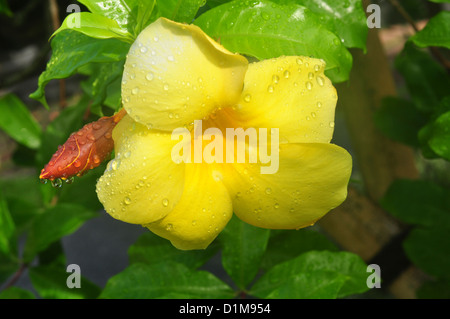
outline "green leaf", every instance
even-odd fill
[[[263,255],[264,255],[270,234],[270,230],[255,227],[244,222],[234,215],[220,235],[220,241],[223,245],[222,256],[222,263],[225,270],[239,288],[244,289],[254,278],[257,274],[260,268]]]
[[[45,87],[49,81],[56,79],[61,79],[66,78],[76,73],[80,67],[93,62],[115,62],[124,60],[130,45],[116,39],[104,39],[100,40],[89,37],[81,33],[70,30],[64,30],[64,32],[58,33],[52,40],[52,56],[45,71],[40,76],[38,82],[38,89],[29,96],[39,101],[48,107],[45,97]]]
[[[130,246],[128,252],[130,263],[143,263],[151,265],[158,263],[175,262],[180,263],[191,269],[195,269],[201,266],[213,256],[218,250],[218,245],[214,243],[204,250],[186,251],[179,250],[173,247],[170,242],[149,232],[142,235],[134,244]]]
[[[0,292],[0,299],[35,299],[35,295],[31,292],[27,290],[14,286],[12,286]]]
[[[435,120],[427,125],[423,134],[423,140],[425,140],[432,151],[439,156],[445,159],[450,161],[450,111],[449,111],[439,116],[436,120]]]
[[[65,267],[43,266],[39,266],[37,267],[33,267],[29,269],[29,275],[34,288],[42,298],[47,299],[92,299],[97,297],[100,292],[100,288],[95,285],[81,275],[80,282],[80,288],[69,288],[67,285],[67,279],[73,273],[67,272]]]
[[[260,60],[282,56],[297,55],[310,56],[315,58],[322,59],[326,62],[326,73],[333,82],[342,82],[347,80],[352,66],[352,56],[342,43],[339,37],[323,25],[318,15],[306,8],[295,4],[285,5],[280,5],[267,1],[254,1],[247,5],[248,2],[240,1],[233,1],[207,11],[195,20],[195,24],[202,28],[207,34],[218,40],[230,51],[253,56]]]
[[[440,11],[437,15],[430,19],[425,27],[410,38],[417,46],[422,47],[434,46],[445,47],[450,49],[450,11]]]
[[[450,3],[450,0],[429,0],[429,1],[437,3]]]
[[[374,121],[375,125],[387,136],[393,140],[413,147],[419,147],[418,132],[427,123],[427,114],[424,113],[417,109],[413,103],[405,99],[394,97],[387,97],[382,100],[382,106],[375,112]]]
[[[122,61],[107,63],[93,63],[89,64],[89,74],[89,78],[81,83],[81,86],[86,93],[90,96],[92,100],[90,108],[92,112],[100,116],[103,116],[100,106],[104,104],[112,87],[116,88],[119,98],[113,108],[116,112],[121,107],[120,94],[120,88],[123,73],[123,69],[125,60],[120,60]]]
[[[302,254],[312,250],[320,250],[337,251],[338,248],[322,234],[317,231],[308,229],[302,229],[300,230],[285,230],[270,238],[268,243],[266,252],[263,257],[262,264],[262,268],[266,270],[280,263],[294,258]]]
[[[409,259],[417,266],[430,275],[449,280],[450,276],[448,269],[450,269],[450,238],[448,235],[449,231],[448,228],[434,227],[430,228],[414,228],[403,243],[404,249]]]
[[[73,13],[67,16],[63,22],[60,28],[53,33],[52,37],[64,30],[71,30],[79,32],[93,38],[102,39],[115,38],[122,41],[130,43],[130,44],[134,42],[134,38],[127,30],[120,27],[117,21],[108,18],[99,14],[84,12],[76,12],[78,13]],[[79,25],[75,24],[77,20]]]
[[[200,271],[192,270],[181,264],[168,262],[150,265],[138,263],[132,264],[123,271],[109,279],[103,292],[101,293],[100,298],[127,299],[177,298],[201,299],[212,298],[233,298],[233,292],[230,287],[210,273],[205,271]]]
[[[433,281],[427,282],[421,286],[418,290],[416,294],[419,299],[450,299],[450,281],[446,280]]]
[[[403,222],[413,225],[418,225],[428,227],[440,226],[450,228],[450,191],[431,182],[420,180],[397,180],[393,182],[384,196],[380,201],[382,207],[391,214]]]
[[[426,52],[414,46],[413,43],[408,41],[400,54],[395,58],[395,66],[405,78],[406,85],[414,103],[422,111],[430,113],[436,110],[441,100],[448,95],[450,84],[450,78],[444,69]]]
[[[32,260],[36,254],[44,250],[52,243],[67,235],[68,235],[74,232],[87,220],[97,216],[95,212],[89,210],[83,206],[75,204],[59,204],[50,208],[49,208],[41,214],[36,217],[33,222],[29,233],[27,237],[24,253],[24,260],[28,262]]]
[[[0,14],[4,14],[9,17],[12,17],[13,15],[13,14],[10,9],[8,5],[7,0],[0,0]]]
[[[344,252],[312,251],[303,254],[296,258],[282,263],[275,266],[266,273],[254,284],[249,293],[254,296],[262,298],[328,298],[332,298],[343,297],[364,292],[368,289],[366,281],[368,275],[367,270],[367,266],[361,258],[355,254]]]
[[[174,21],[180,22],[191,23],[195,17],[200,7],[205,4],[205,0],[158,0],[157,4],[160,15]]]
[[[324,25],[331,31],[338,35],[345,46],[349,48],[358,48],[366,50],[366,42],[368,30],[366,20],[367,18],[363,8],[361,0],[349,0],[345,1],[327,0],[271,0],[278,4],[295,4],[302,5],[318,15],[322,25]]]
[[[0,128],[3,130],[16,141],[32,149],[36,149],[40,147],[41,143],[41,127],[21,100],[13,94],[8,94],[0,98]]]
[[[144,1],[134,0],[111,0],[107,1],[103,0],[79,0],[79,2],[86,6],[92,13],[98,14],[110,19],[116,21],[121,28],[128,31],[132,36],[134,38],[149,24],[156,19],[156,15],[152,14],[155,6],[156,0],[148,0]]]
[[[9,255],[13,253],[15,249],[16,244],[14,239],[15,229],[15,225],[12,218],[5,199],[4,198],[2,192],[0,192],[0,254]]]

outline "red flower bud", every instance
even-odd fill
[[[65,143],[59,146],[56,152],[42,170],[39,178],[42,180],[48,180],[53,181],[57,179],[65,180],[74,176],[81,176],[91,169],[100,165],[108,156],[114,148],[114,142],[112,138],[112,131],[116,125],[123,117],[127,113],[123,108],[120,112],[110,117],[103,117],[96,121],[86,124],[83,128],[76,132],[71,134]]]

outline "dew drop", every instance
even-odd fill
[[[129,152],[128,150],[124,155],[125,158],[129,158],[131,154],[130,150]]]
[[[146,77],[145,77],[148,81],[152,81],[154,78],[154,76],[152,72],[148,72],[150,73],[147,73]]]
[[[272,79],[273,83],[277,84],[279,81],[279,76],[277,75],[273,75]]]
[[[169,231],[171,231],[173,228],[173,224],[169,223],[166,225],[166,230]]]
[[[323,86],[324,84],[324,80],[321,76],[317,76],[316,80],[317,80],[318,85]]]
[[[312,88],[312,83],[308,81],[307,83],[306,81],[306,88],[309,90],[313,89]]]
[[[277,203],[275,203],[274,208],[277,209],[279,208],[279,204]]]
[[[329,123],[329,126],[332,128],[336,127],[335,126],[335,121],[334,123],[333,121]]]
[[[269,85],[267,89],[267,90],[269,93],[273,93],[274,89],[273,86]]]
[[[265,189],[265,193],[268,195],[272,193],[272,189],[269,187]]]
[[[314,69],[317,73],[320,69],[320,65],[317,64],[314,66]]]
[[[169,90],[169,85],[168,84],[164,84],[163,87],[164,90],[167,91]]]
[[[147,47],[144,46],[140,48],[140,52],[143,53],[147,52],[148,48],[147,50]]]
[[[131,199],[129,197],[125,197],[124,202],[124,204],[128,205],[131,204]]]
[[[167,57],[168,61],[173,62],[175,60],[174,57],[175,56],[170,55]]]
[[[77,168],[79,168],[81,165],[81,161],[77,160],[78,161],[75,161],[73,165]]]
[[[288,79],[290,75],[290,73],[287,69],[283,74],[286,79]]]
[[[320,108],[322,107],[322,103],[321,102],[317,102],[317,107]]]
[[[301,58],[297,58],[296,61],[298,65],[302,65],[303,63],[303,62]]]
[[[139,89],[140,88],[136,87],[132,89],[131,93],[134,95],[138,94],[139,90]]]
[[[250,94],[246,94],[244,98],[245,102],[247,102],[247,103],[251,101],[251,95]]]
[[[197,221],[195,220],[192,221],[192,226],[195,226],[197,223]]]
[[[165,207],[167,207],[169,204],[169,200],[166,198],[165,197],[162,201],[162,205]],[[167,225],[172,225],[170,224],[169,224]]]
[[[62,180],[58,178],[56,179],[52,181],[51,180],[52,187],[56,188],[60,188],[62,185]]]

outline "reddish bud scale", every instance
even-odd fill
[[[97,167],[104,161],[114,148],[114,142],[112,138],[112,131],[116,125],[123,117],[127,112],[123,109],[112,117],[103,117],[96,121],[85,125],[83,128],[76,132],[72,133],[65,143],[59,146],[56,152],[42,170],[40,175],[40,179],[53,181],[60,178],[64,180],[73,176],[81,176],[91,169]]]

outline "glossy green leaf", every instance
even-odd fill
[[[266,249],[270,234],[270,230],[257,227],[247,224],[234,215],[220,235],[219,239],[223,246],[222,255],[222,265],[228,274],[239,288],[244,289],[256,276],[260,268],[262,258]]]
[[[13,94],[8,94],[0,98],[0,129],[4,130],[8,135],[18,142],[32,149],[36,149],[40,147],[41,143],[41,127],[21,100]]]
[[[368,288],[366,283],[367,275],[367,266],[361,258],[355,254],[347,252],[310,251],[290,260],[277,265],[269,270],[254,284],[249,293],[254,296],[262,298],[300,298],[304,299],[311,298],[337,298],[365,292]]]
[[[27,237],[24,253],[24,261],[31,261],[36,254],[44,250],[52,243],[67,235],[68,235],[74,232],[87,220],[97,216],[95,212],[89,210],[83,206],[75,204],[59,204],[46,210],[34,219]]]
[[[125,29],[121,28],[117,21],[108,18],[99,14],[87,12],[76,12],[78,13],[73,13],[67,16],[63,22],[60,28],[53,33],[52,37],[64,30],[71,30],[82,33],[92,38],[103,39],[115,38],[122,41],[130,43],[134,42],[133,36]]]
[[[408,224],[428,227],[439,226],[450,228],[450,191],[431,182],[420,180],[397,180],[393,182],[384,196],[380,201],[383,208],[398,219]]]
[[[35,295],[30,291],[15,286],[11,286],[6,289],[1,291],[0,294],[0,299],[35,299]]]
[[[366,20],[367,18],[363,8],[361,0],[349,0],[345,1],[327,0],[272,0],[272,2],[280,4],[295,4],[302,5],[318,15],[322,25],[326,26],[331,31],[338,35],[345,46],[349,48],[358,48],[366,50],[366,42],[368,30]]]
[[[149,232],[142,235],[134,244],[130,246],[128,252],[130,263],[143,263],[151,265],[159,263],[174,262],[180,263],[191,269],[195,269],[201,266],[213,256],[218,250],[218,245],[214,243],[204,250],[183,251],[175,248],[166,240]]]
[[[262,262],[262,268],[266,270],[280,263],[297,257],[303,253],[313,250],[321,251],[319,250],[337,251],[338,248],[324,235],[315,230],[306,229],[294,230],[287,230],[281,231],[275,235],[270,237],[266,252],[263,257]],[[272,233],[276,233],[274,230]]]
[[[233,1],[214,8],[204,13],[195,20],[195,24],[201,27],[207,34],[216,39],[230,51],[255,57],[260,60],[282,56],[297,55],[309,56],[322,59],[326,62],[326,73],[333,82],[342,82],[347,80],[352,66],[352,56],[342,43],[340,38],[323,25],[317,14],[302,6],[294,4],[286,5],[280,5],[267,1],[255,1],[251,2],[239,1]]]
[[[116,62],[124,59],[129,49],[129,44],[123,42],[116,39],[106,39],[100,40],[89,37],[81,33],[70,30],[66,30],[54,36],[52,40],[52,56],[45,71],[40,76],[38,82],[38,89],[29,96],[39,101],[48,107],[45,95],[45,87],[50,80],[66,78],[76,73],[79,68],[91,62]]]
[[[417,46],[422,47],[434,46],[445,47],[450,49],[450,11],[441,11],[435,16],[429,20],[427,24],[423,29],[412,36],[410,40],[414,42]]]
[[[447,228],[436,227],[422,228],[417,227],[412,230],[406,239],[403,244],[406,254],[413,263],[427,273],[433,276],[450,279],[450,275],[448,271],[450,268],[450,244],[449,229]]]
[[[158,0],[157,4],[160,15],[174,21],[180,22],[191,23],[196,15],[199,8],[205,4],[205,0]]]
[[[412,42],[407,42],[403,50],[395,59],[395,66],[403,76],[408,90],[414,103],[421,111],[431,113],[436,110],[439,105],[441,100],[449,94],[450,78],[446,71],[425,51],[414,46]]]
[[[29,275],[34,288],[42,298],[47,299],[92,299],[97,297],[100,292],[100,288],[82,276],[80,278],[80,288],[69,288],[67,285],[67,279],[73,273],[69,272],[66,272],[66,267],[42,266],[30,268]],[[81,268],[81,274],[84,269]]]
[[[115,299],[122,299],[185,298],[193,299],[222,298],[233,298],[233,292],[230,287],[210,273],[205,271],[200,271],[192,270],[181,264],[168,262],[151,265],[138,263],[132,264],[123,271],[109,279],[103,292],[101,293],[100,298]]]
[[[128,31],[135,39],[142,29],[152,22],[152,20],[156,19],[156,15],[152,14],[155,7],[156,0],[146,0],[142,1],[136,0],[79,0],[79,2],[83,4],[93,13],[101,15],[112,20],[116,21],[121,28]]]
[[[377,127],[384,134],[393,140],[413,147],[419,147],[418,133],[421,128],[426,124],[428,116],[424,113],[417,109],[413,103],[405,99],[394,97],[383,98],[381,107],[377,109],[374,118],[374,122]]]

